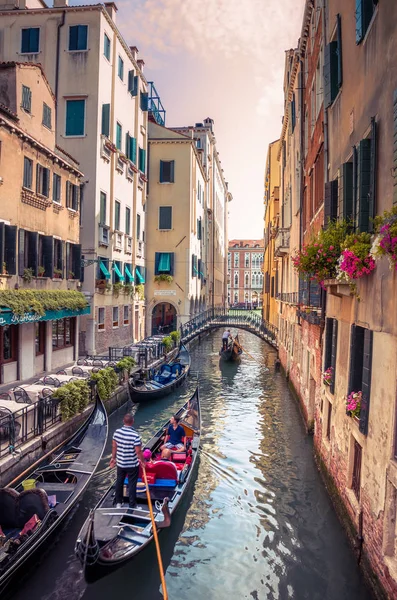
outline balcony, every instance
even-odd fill
[[[298,304],[299,302],[299,292],[281,292],[283,293],[279,293],[276,295],[276,299],[282,302],[289,304]]]
[[[148,116],[149,120],[158,124],[165,127],[165,122],[166,112],[161,102],[160,98],[156,89],[153,82],[148,82],[149,89],[148,108]]]
[[[279,257],[285,254],[289,254],[290,240],[290,230],[283,228],[279,228],[276,234],[275,239],[275,256]]]
[[[100,246],[108,246],[109,244],[109,226],[103,225],[99,225],[99,235],[98,242]]]

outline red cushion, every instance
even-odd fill
[[[172,460],[175,462],[184,462],[186,459],[186,452],[174,452],[172,455]]]
[[[156,481],[156,474],[151,472],[147,472],[146,475],[148,484],[154,484]]]

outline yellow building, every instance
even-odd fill
[[[63,292],[63,301],[59,293],[54,301],[56,310],[46,310],[43,316],[29,310],[22,314],[7,310],[7,303],[1,308],[0,327],[0,384],[34,376],[44,370],[50,370],[74,360],[78,355],[79,315],[84,313],[84,297],[76,290],[80,288],[81,260],[81,247],[79,243],[80,215],[80,181],[82,174],[73,158],[56,145],[55,133],[56,107],[53,93],[40,67],[28,64],[4,63],[0,65],[0,153],[1,167],[0,190],[0,290],[9,290],[16,299],[23,302],[24,290],[55,291]]]
[[[196,142],[192,132],[184,134],[167,128],[156,123],[149,122],[149,192],[146,215],[147,231],[146,266],[147,334],[156,333],[160,330],[169,331],[177,329],[179,325],[205,309],[205,293],[207,274],[207,268],[204,259],[204,248],[207,235],[204,224],[206,197],[205,193],[207,180],[202,161],[202,155],[197,148]]]
[[[265,208],[264,249],[265,247],[263,269],[264,274],[263,301],[263,319],[276,327],[278,326],[278,309],[276,299],[276,295],[278,287],[278,264],[275,258],[275,236],[279,223],[279,197],[280,175],[280,165],[277,158],[279,139],[269,145],[266,163],[264,201]]]

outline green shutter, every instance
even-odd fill
[[[330,385],[330,392],[334,395],[335,387],[336,369],[337,347],[338,327],[338,323],[337,319],[333,319],[332,335],[331,350],[331,363],[330,365],[332,369],[332,377]]]
[[[66,132],[65,132],[67,136],[83,136],[85,131],[85,100],[81,99],[77,100],[67,100],[66,103]]]
[[[102,104],[102,120],[101,131],[102,135],[109,137],[110,133],[110,103],[106,104]]]
[[[122,128],[121,124],[117,122],[116,125],[116,145],[117,149],[121,151],[122,145]]]
[[[397,89],[395,89],[393,95],[393,205],[397,205]]]
[[[129,70],[128,75],[128,92],[132,93],[134,89],[134,70]]]
[[[163,175],[164,165],[164,161],[160,160],[160,172],[159,179],[160,183],[163,183]]]
[[[329,223],[329,222],[337,219],[338,199],[338,181],[336,180],[325,183],[324,208],[324,223],[326,227]]]
[[[52,278],[54,274],[54,238],[51,236],[40,236],[41,240],[41,247],[42,255],[40,258],[40,266],[43,266],[45,270],[43,276]]]
[[[160,253],[158,268],[159,273],[169,273],[170,271],[171,263],[170,258],[170,254],[168,253]]]
[[[7,271],[9,275],[16,275],[16,252],[17,230],[16,226],[5,225],[4,230],[4,249],[3,260],[5,263]]]
[[[328,108],[334,101],[338,93],[338,51],[337,42],[333,41],[325,46],[324,55],[324,98],[325,108]]]
[[[357,151],[357,186],[356,209],[356,224],[358,231],[365,232],[369,230],[369,199],[370,191],[371,169],[371,140],[367,139],[361,140]]]
[[[372,368],[373,331],[366,329],[364,331],[363,358],[362,381],[362,397],[360,415],[360,420],[359,429],[362,434],[367,435],[368,431],[368,427],[370,403]]]
[[[374,227],[373,220],[376,214],[376,186],[377,164],[377,124],[374,116],[371,120],[371,134],[370,157],[370,179],[369,202],[369,220],[368,231],[373,232]]]
[[[139,87],[139,76],[135,75],[133,79],[133,86],[131,92],[130,92],[132,96],[136,96],[138,95]]]
[[[136,138],[131,137],[130,140],[130,160],[135,164],[136,164],[137,158],[137,145]]]
[[[140,97],[140,107],[142,111],[148,111],[148,93],[146,92],[141,92]]]
[[[337,14],[337,62],[338,70],[337,83],[339,90],[342,86],[343,80],[343,75],[342,52],[342,33],[341,18],[340,14]]]

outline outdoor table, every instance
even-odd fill
[[[67,374],[68,375],[56,374],[47,374],[46,377],[50,377],[54,379],[54,380],[58,380],[61,384],[69,382],[73,377],[77,377],[78,376],[74,376]],[[39,382],[43,382],[43,386],[46,387],[49,385],[44,383],[44,378],[41,378]],[[52,387],[51,385],[48,387]]]
[[[64,370],[66,371],[67,375],[54,375],[54,377],[58,377],[59,378],[64,377],[68,377],[70,378],[71,376],[75,377],[79,377],[79,375],[73,375],[72,371],[75,367],[76,368],[82,369],[83,372],[92,374],[91,373],[93,368],[99,368],[97,369],[106,368],[104,367],[98,367],[82,365],[73,365],[73,366],[65,368]]]
[[[24,384],[16,387],[18,387],[23,388],[26,392],[32,402],[37,402],[42,395],[42,391],[44,387],[51,387],[44,384],[45,383],[42,383],[38,384]],[[13,390],[10,390],[9,394],[13,396]],[[19,403],[18,403],[20,407],[26,405]]]

